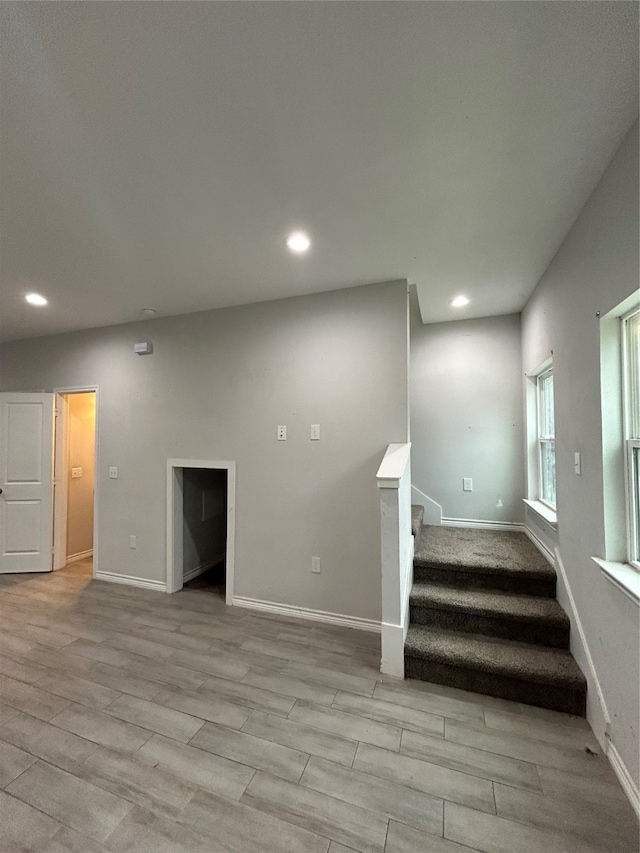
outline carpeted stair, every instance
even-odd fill
[[[410,625],[405,644],[405,674],[411,677],[579,715],[585,714],[586,680],[569,652],[569,619],[555,599],[556,576],[554,570],[524,534],[476,529],[423,526],[421,508],[412,507],[412,530],[416,536],[414,563],[414,583],[410,597]]]

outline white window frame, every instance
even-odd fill
[[[625,477],[625,498],[627,529],[627,561],[636,571],[640,571],[640,507],[639,503],[640,471],[640,370],[637,350],[640,331],[640,308],[636,307],[621,317],[622,373],[622,380]],[[635,323],[635,336],[631,331]]]
[[[543,434],[543,411],[544,403],[543,380],[550,376],[554,377],[553,363],[536,375],[536,434],[537,456],[538,478],[538,493],[537,498],[540,502],[554,511],[557,511],[557,499],[555,504],[543,496],[544,486],[543,461],[543,454],[542,450],[544,444],[552,444],[554,451],[554,460],[556,456],[555,451],[555,399],[554,402],[554,426],[553,435],[547,434]],[[554,485],[554,492],[556,491],[557,479]],[[554,394],[555,392],[555,381],[554,383]]]

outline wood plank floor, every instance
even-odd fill
[[[385,678],[379,674],[379,636],[227,607],[218,593],[201,582],[172,596],[91,579],[87,561],[50,575],[0,575],[0,851],[172,853],[560,853],[638,853],[638,822],[585,720],[434,685]]]

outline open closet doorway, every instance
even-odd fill
[[[219,596],[231,605],[233,594],[235,479],[235,463],[227,461],[169,460],[167,472],[167,592],[176,592],[186,585],[188,589],[201,591]]]
[[[89,577],[95,574],[94,557],[96,450],[96,390],[73,390],[59,389],[58,393],[64,402],[62,410],[57,416],[57,423],[54,498],[54,568]]]

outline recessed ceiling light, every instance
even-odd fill
[[[28,293],[25,298],[27,302],[33,305],[42,306],[48,304],[48,300],[39,294],[35,293]]]
[[[307,235],[303,232],[294,232],[286,238],[286,244],[291,251],[295,253],[304,253],[309,249],[311,242]]]
[[[468,304],[470,299],[463,295],[459,295],[454,298],[449,302],[452,307],[462,307]]]

